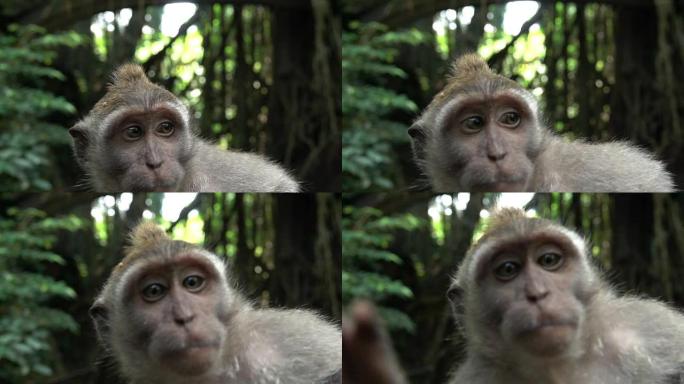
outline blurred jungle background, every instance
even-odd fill
[[[292,170],[308,191],[340,191],[340,127],[341,122],[340,15],[330,0],[220,0],[185,3],[169,0],[0,0],[0,191],[69,191],[83,181],[83,174],[72,157],[67,129],[88,112],[103,94],[111,72],[120,64],[132,61],[142,64],[152,80],[167,88],[192,108],[201,136],[226,148],[263,153]]]
[[[592,141],[629,140],[656,153],[674,174],[676,185],[684,185],[684,51],[684,2],[676,0],[579,0],[571,1],[437,0],[427,1],[405,0],[343,0],[343,191],[406,189],[419,185],[420,176],[412,161],[407,128],[445,83],[453,58],[467,52],[479,52],[494,70],[519,82],[538,97],[552,129],[560,135],[570,138],[584,137]]]
[[[684,194],[531,194],[523,193],[434,195],[420,192],[343,196],[342,236],[342,295],[344,306],[357,298],[366,298],[375,302],[388,327],[401,362],[412,383],[433,384],[445,383],[450,370],[464,358],[463,341],[455,328],[446,295],[450,280],[472,241],[481,235],[483,224],[494,206],[522,207],[537,216],[553,219],[577,231],[590,241],[594,261],[619,292],[648,296],[667,302],[679,308],[684,308]]]
[[[101,384],[118,383],[112,360],[103,358],[104,353],[98,347],[88,310],[112,269],[122,259],[122,247],[126,244],[129,230],[143,218],[159,222],[174,238],[202,245],[229,262],[242,292],[258,306],[310,308],[339,324],[341,307],[340,279],[341,249],[340,239],[341,201],[331,194],[127,194],[102,196],[83,192],[76,194],[59,194],[59,199],[43,194],[28,195],[19,200],[0,199],[0,383],[25,384]]]

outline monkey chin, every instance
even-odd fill
[[[507,192],[526,191],[526,182],[497,182],[495,183],[487,184],[483,184],[474,186],[473,191],[482,192]]]
[[[148,176],[143,178],[139,177],[130,182],[124,181],[124,190],[135,192],[169,192],[176,191],[181,179],[175,175],[164,177],[154,176]]]
[[[460,185],[464,186],[468,186],[468,190],[475,192],[506,192],[527,191],[531,172],[525,169],[520,171],[511,171],[489,167],[485,167],[477,168],[472,166],[465,170],[460,178]]]
[[[199,376],[208,372],[213,368],[220,357],[220,349],[218,345],[214,343],[203,343],[191,345],[185,348],[169,351],[161,355],[161,360],[162,366],[168,367],[180,376]]]
[[[565,355],[572,350],[574,343],[577,338],[577,325],[570,323],[549,323],[547,324],[542,324],[532,329],[524,331],[518,335],[520,345],[530,354],[539,357],[555,358]]]

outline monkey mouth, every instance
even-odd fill
[[[194,340],[179,345],[166,351],[166,355],[170,357],[177,357],[191,353],[195,353],[199,351],[207,351],[212,350],[219,349],[219,343],[216,341],[204,341]]]
[[[541,316],[540,318],[532,322],[526,327],[520,330],[520,336],[549,333],[568,331],[573,331],[578,327],[577,321],[569,318],[557,318],[545,316]]]

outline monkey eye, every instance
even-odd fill
[[[130,140],[136,140],[140,138],[144,135],[144,132],[141,126],[137,125],[132,125],[125,128],[124,135],[125,139]]]
[[[142,293],[143,299],[149,302],[154,302],[159,300],[165,295],[167,288],[162,285],[158,283],[153,283],[148,285],[143,289]]]
[[[174,130],[174,126],[171,122],[167,121],[165,121],[160,124],[157,129],[157,133],[162,136],[170,136],[173,134]]]
[[[465,133],[475,133],[480,132],[484,128],[485,122],[483,117],[479,116],[471,116],[462,121]]]
[[[541,255],[537,260],[538,264],[543,268],[551,271],[556,270],[563,264],[563,257],[557,253],[549,252]]]
[[[517,276],[520,270],[520,264],[510,261],[505,261],[499,265],[494,269],[494,273],[497,278],[505,281],[510,280]]]
[[[511,128],[517,127],[519,124],[521,120],[521,119],[520,115],[516,112],[512,111],[511,112],[507,112],[503,114],[499,120],[500,123],[505,126]]]
[[[183,286],[187,288],[190,292],[197,292],[201,290],[204,286],[205,280],[203,277],[196,275],[192,275],[187,277],[183,280]]]

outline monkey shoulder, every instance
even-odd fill
[[[298,192],[300,188],[298,183],[283,167],[259,154],[222,149],[206,142],[198,140],[196,155],[191,159],[192,180],[186,180],[183,190],[206,192]]]
[[[626,296],[599,303],[602,307],[593,310],[595,315],[599,311],[602,318],[599,333],[593,339],[593,343],[588,349],[599,358],[616,362],[622,366],[621,370],[633,372],[635,382],[663,383],[669,383],[670,377],[684,375],[684,315],[679,311],[661,302],[655,300]],[[600,317],[589,315],[593,318]]]
[[[547,148],[540,156],[540,168],[537,173],[545,175],[543,180],[538,180],[538,184],[542,184],[544,190],[557,191],[590,192],[670,192],[675,191],[671,175],[666,169],[663,163],[648,152],[627,142],[619,141],[600,143],[588,143],[582,140],[568,141],[555,136],[549,136]]]
[[[253,309],[240,314],[236,319],[236,332],[241,332],[240,329],[250,329],[249,338],[241,348],[245,353],[254,356],[245,356],[245,360],[264,364],[264,367],[253,367],[252,370],[261,371],[275,370],[283,383],[314,383],[335,377],[342,365],[341,335],[339,328],[311,311],[295,309]]]

